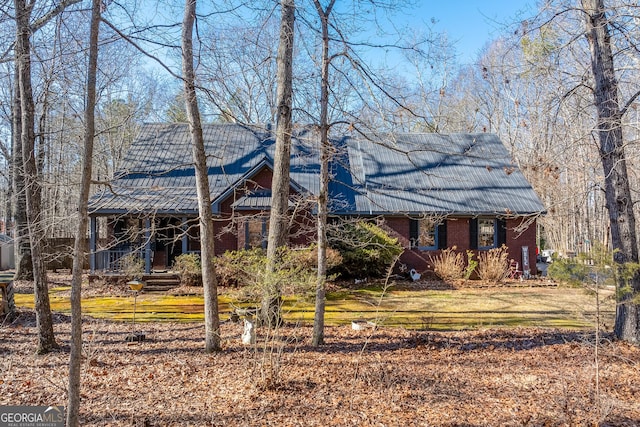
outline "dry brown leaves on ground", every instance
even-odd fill
[[[160,323],[137,325],[147,339],[138,345],[128,345],[124,340],[131,331],[131,324],[86,319],[84,323],[85,358],[83,366],[81,424],[88,426],[140,425],[145,426],[247,426],[266,425],[289,426],[513,426],[640,425],[640,348],[603,339],[600,349],[600,389],[596,390],[593,335],[561,330],[524,329],[453,332],[408,331],[400,329],[370,329],[357,332],[348,327],[331,327],[326,330],[326,345],[318,349],[310,346],[311,328],[287,326],[265,340],[265,331],[260,329],[256,348],[241,346],[242,325],[227,323],[222,325],[223,352],[208,355],[202,351],[204,330],[201,324]],[[57,339],[63,350],[42,356],[35,356],[35,320],[32,313],[22,312],[17,320],[0,328],[0,405],[66,405],[69,324],[66,316],[55,315]]]

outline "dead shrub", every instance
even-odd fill
[[[313,244],[311,246],[305,247],[294,248],[290,250],[290,260],[293,265],[291,266],[301,267],[306,270],[316,270],[318,265],[317,245]],[[335,269],[337,267],[344,261],[338,250],[328,247],[326,250],[326,256],[327,270]]]
[[[445,249],[439,254],[435,256],[429,256],[431,262],[434,268],[435,274],[441,279],[445,281],[452,281],[462,279],[463,277],[465,265],[464,255],[460,252],[456,252],[455,247]]]
[[[202,272],[200,260],[200,255],[193,253],[186,253],[175,258],[173,269],[179,274],[182,286],[202,286]]]
[[[466,258],[464,253],[455,251],[458,248],[454,247],[445,249],[438,255],[429,257],[434,269],[435,274],[441,279],[446,282],[449,282],[463,279],[467,281],[476,268],[477,264],[477,261],[473,260],[473,254],[471,251],[467,251]]]
[[[130,253],[123,256],[119,259],[120,269],[126,278],[126,280],[141,279],[145,271],[145,261],[135,253]]]
[[[499,283],[505,280],[509,274],[509,255],[507,251],[507,247],[503,245],[499,248],[494,248],[484,252],[480,252],[479,257],[478,276],[483,280],[493,284]]]

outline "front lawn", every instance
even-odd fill
[[[640,348],[614,339],[611,333],[602,333],[595,365],[594,296],[577,287],[517,287],[441,289],[420,284],[399,284],[383,293],[378,286],[360,290],[332,288],[328,298],[324,346],[311,347],[312,300],[287,298],[284,309],[288,324],[275,330],[258,327],[256,345],[242,345],[243,324],[224,321],[220,328],[222,352],[205,354],[201,296],[140,295],[136,318],[147,322],[134,327],[130,322],[134,299],[124,291],[104,292],[120,296],[101,296],[95,287],[83,299],[85,313],[95,318],[84,318],[81,421],[83,426],[292,425],[319,426],[427,425],[438,426],[605,425],[634,426],[640,418]],[[70,317],[59,312],[68,311],[68,288],[53,288],[51,293],[55,334],[62,350],[36,356],[36,319],[32,310],[21,308],[17,317],[0,325],[0,405],[66,405]],[[386,327],[352,330],[351,320],[380,320]],[[229,317],[232,292],[224,290],[220,306],[223,320]],[[604,305],[605,324],[610,330],[614,303],[607,298]],[[32,306],[33,294],[17,293],[18,306]],[[142,343],[126,340],[134,330],[145,334]]]
[[[340,289],[328,292],[325,317],[327,325],[343,325],[361,319],[375,322],[387,326],[399,326],[412,329],[456,330],[496,327],[531,326],[580,329],[593,327],[595,316],[595,296],[582,288],[541,286],[521,287],[504,286],[483,288],[467,287],[456,289],[433,290],[426,286],[421,290],[418,285],[405,288],[400,282],[385,289],[374,285],[364,289]],[[137,297],[136,320],[141,322],[170,321],[186,322],[203,320],[203,298],[199,295],[180,296],[143,293]],[[83,313],[92,317],[124,321],[132,320],[134,297],[103,295],[83,298]],[[289,297],[285,298],[283,309],[285,319],[290,322],[312,323],[314,306],[312,297]],[[69,313],[68,287],[51,288],[51,310]],[[233,293],[222,290],[219,300],[221,320],[227,320],[234,306],[244,305],[233,298]],[[614,303],[609,290],[602,295],[602,319],[605,327],[612,327],[614,314]],[[16,294],[16,306],[27,308],[33,308],[33,294]]]

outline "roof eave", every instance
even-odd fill
[[[141,216],[157,215],[166,216],[198,216],[200,212],[192,210],[176,210],[154,209],[127,210],[125,209],[98,209],[93,211],[89,212],[89,217],[96,217],[116,215]]]

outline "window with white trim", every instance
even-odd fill
[[[478,218],[478,249],[488,249],[492,248],[497,247],[497,233],[496,220],[488,218]]]

